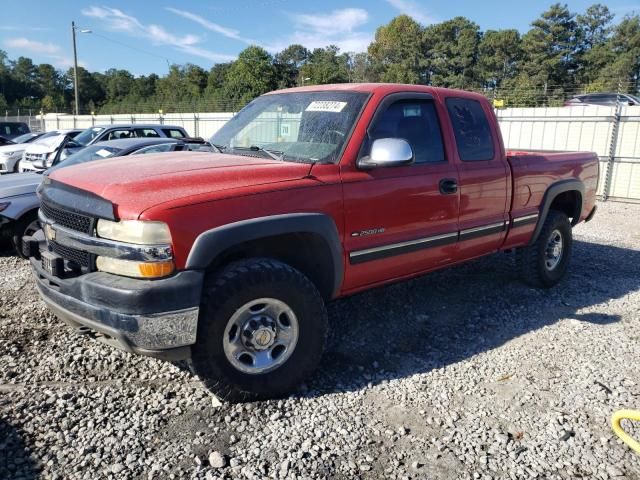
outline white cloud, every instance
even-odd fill
[[[58,45],[54,44],[41,42],[22,37],[17,38],[10,38],[4,41],[4,46],[41,55],[50,60],[55,67],[62,69],[73,66],[73,60],[69,57],[64,56],[62,48]],[[81,60],[79,60],[78,64],[86,68],[86,63]]]
[[[56,54],[60,51],[60,47],[54,44],[39,42],[22,37],[17,38],[10,38],[5,41],[5,47],[13,48],[46,55],[51,55]]]
[[[357,29],[368,22],[369,16],[367,10],[356,8],[337,9],[327,13],[303,14],[299,13],[290,15],[294,25],[294,32],[286,38],[276,42],[269,48],[275,51],[280,50],[293,43],[298,43],[310,49],[325,47],[332,44],[338,46],[342,52],[358,52],[365,51],[374,36],[369,32],[361,31]]]
[[[235,56],[218,53],[201,47],[202,39],[194,34],[180,35],[175,35],[159,25],[142,23],[137,18],[127,14],[116,8],[92,6],[82,10],[82,15],[101,21],[108,30],[122,32],[147,39],[156,45],[167,45],[187,54],[202,57],[214,62],[234,60]]]
[[[209,30],[220,34],[228,38],[239,40],[247,44],[256,43],[252,40],[241,36],[239,31],[221,25],[210,21],[199,15],[186,11],[170,7],[166,7],[165,9],[177,15],[199,24]]]
[[[293,23],[293,33],[285,37],[265,42],[243,36],[238,30],[227,27],[211,21],[195,13],[166,6],[166,10],[196,23],[209,30],[231,39],[247,44],[259,45],[273,53],[277,52],[294,43],[301,44],[310,49],[327,46],[331,44],[337,45],[343,51],[364,51],[372,40],[372,33],[357,31],[357,28],[368,22],[369,16],[367,10],[356,8],[348,8],[335,10],[327,13],[318,13],[310,14],[304,13],[290,14],[289,16]]]
[[[326,14],[293,14],[291,15],[297,28],[319,34],[328,36],[345,33],[350,33],[356,28],[364,24],[368,21],[368,15],[367,11],[357,8],[347,8],[332,11]]]
[[[422,24],[429,24],[433,23],[437,20],[430,16],[423,7],[413,0],[386,0],[390,5],[397,9],[400,13],[405,14]]]

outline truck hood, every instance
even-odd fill
[[[27,194],[35,194],[37,186],[39,185],[42,180],[43,176],[35,173],[17,173],[19,174],[4,175],[0,177],[0,200],[5,198]]]
[[[203,194],[218,194],[222,192],[260,185],[300,179],[307,175],[312,165],[238,155],[203,152],[175,152],[173,153],[147,154],[119,157],[59,169],[50,174],[51,179],[95,194],[112,202],[120,218],[134,218],[145,210],[162,203]]]

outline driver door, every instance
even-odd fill
[[[438,108],[431,95],[415,93],[390,94],[381,103],[367,131],[368,135],[361,150],[360,156],[368,154],[372,141],[382,138],[401,138],[408,141],[414,153],[414,163],[410,165],[342,172],[345,212],[345,245],[349,264],[345,276],[345,290],[350,290],[427,271],[452,262],[455,256],[458,227],[459,195],[457,189],[458,172],[445,149]]]

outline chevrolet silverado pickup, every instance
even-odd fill
[[[327,301],[501,251],[513,251],[524,282],[544,289],[556,285],[567,272],[572,250],[572,227],[594,216],[599,161],[594,153],[566,152],[505,151],[496,117],[486,97],[463,91],[399,84],[345,84],[304,87],[272,92],[253,100],[213,136],[214,153],[185,152],[79,165],[52,172],[39,187],[41,230],[23,239],[24,254],[30,258],[40,296],[57,316],[80,331],[126,351],[171,360],[186,359],[207,387],[219,396],[236,402],[285,395],[313,371],[321,358],[327,334]]]

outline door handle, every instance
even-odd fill
[[[458,187],[457,182],[455,179],[446,178],[439,181],[439,189],[441,194],[453,194],[457,192]]]

